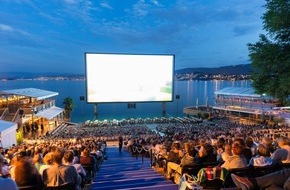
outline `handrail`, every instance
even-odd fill
[[[13,117],[12,122],[15,123],[16,119],[19,114],[20,109],[19,107]]]
[[[6,107],[4,111],[0,117],[0,119],[4,119],[7,114],[8,116],[9,109],[8,111],[8,107],[7,109]]]
[[[20,108],[23,110],[23,114],[32,114],[33,112],[32,108]]]
[[[36,112],[36,113],[40,111],[43,111],[54,106],[55,106],[55,100],[53,100],[48,102],[47,102],[33,107],[34,112]]]
[[[144,161],[144,154],[147,152],[149,152],[150,157],[151,157],[150,152],[152,149],[153,148],[146,149],[145,146],[138,146],[134,145],[136,146],[132,146],[132,150],[131,148],[133,155],[136,155],[136,160],[138,159],[138,155],[139,155],[143,156],[141,157],[142,159],[142,164]],[[152,162],[151,160],[151,164],[152,166]]]

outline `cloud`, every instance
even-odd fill
[[[93,4],[90,0],[65,0],[64,9],[59,11],[61,16],[63,11],[67,16],[70,16],[78,19],[79,18],[83,21],[87,23],[90,23],[93,19],[92,12],[96,9]]]
[[[148,14],[148,10],[146,9],[150,6],[147,4],[146,4],[144,0],[140,0],[135,4],[133,6],[133,14],[138,17],[140,16],[142,17],[147,15]]]
[[[251,25],[245,25],[243,26],[237,26],[233,28],[233,33],[234,31],[235,36],[241,36],[253,33],[254,30],[255,32],[256,27],[255,27]]]
[[[233,1],[223,0],[215,1],[201,0],[191,1],[185,0],[163,1],[158,0],[114,1],[103,0],[99,1],[89,0],[55,0],[38,2],[34,0],[6,0],[4,6],[0,6],[0,48],[7,49],[11,52],[22,52],[23,55],[40,55],[38,61],[45,63],[46,58],[42,59],[42,55],[46,55],[65,60],[61,62],[79,62],[81,52],[88,51],[113,52],[158,53],[171,53],[176,55],[176,68],[191,66],[193,64],[218,64],[234,62],[236,58],[245,57],[247,52],[246,43],[258,40],[258,33],[262,30],[260,17],[263,11],[260,6],[265,0],[256,0],[250,3],[243,1]],[[228,56],[230,51],[233,56]]]
[[[132,14],[136,17],[144,17],[153,12],[155,8],[160,8],[165,7],[157,0],[150,0],[147,2],[144,0],[139,0],[138,2],[132,5]]]
[[[107,9],[113,10],[113,7],[108,4],[103,2],[104,3],[100,3],[100,6]]]
[[[30,33],[29,33],[25,31],[14,28],[11,26],[4,24],[0,24],[0,30],[4,32],[14,33],[18,35],[20,34],[21,35],[26,36],[30,36]]]
[[[0,30],[7,32],[13,32],[14,30],[11,26],[3,24],[0,24]]]
[[[156,0],[151,0],[152,3],[157,6],[163,6]]]
[[[42,11],[41,11],[37,13],[40,14],[38,15],[50,21],[54,22],[58,22],[60,19],[59,18],[54,16],[50,14],[48,14]]]
[[[71,5],[76,4],[78,4],[82,1],[80,0],[64,0],[64,2]]]

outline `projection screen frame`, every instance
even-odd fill
[[[109,53],[89,52],[85,52],[85,63],[86,99],[86,103],[90,104],[109,103],[136,103],[169,102],[174,102],[174,78],[175,58],[175,54],[143,54],[121,53]],[[125,98],[102,99],[98,97],[93,97],[92,95],[99,96],[97,95],[101,93],[95,94],[91,92],[94,90],[101,90],[99,92],[106,89],[95,89],[92,87],[94,78],[99,76],[93,76],[91,75],[97,73],[106,79],[108,73],[108,69],[114,69],[109,71],[114,71],[117,76],[119,74],[115,72],[117,68],[110,68],[111,65],[117,64],[114,66],[122,66],[122,64],[127,64],[133,67],[137,67],[134,64],[143,64],[138,66],[135,71],[142,70],[142,71],[134,74],[139,76],[144,74],[142,68],[144,65],[143,60],[139,58],[146,58],[156,61],[159,57],[163,62],[159,65],[154,67],[155,71],[149,68],[150,76],[146,76],[144,77],[150,77],[154,76],[158,78],[161,73],[166,69],[167,73],[163,74],[167,77],[160,79],[161,86],[155,86],[150,84],[150,80],[144,82],[147,84],[143,86],[142,80],[140,88],[138,82],[138,90],[143,91],[146,93],[135,92],[136,89],[129,89],[132,87],[127,87],[129,92],[126,93],[136,93],[136,96],[133,98],[123,99]],[[90,70],[88,69],[92,69],[92,64],[107,64],[102,66],[108,67],[106,73],[100,73],[100,71]],[[103,57],[108,58],[107,63],[92,63],[91,57],[98,58]],[[151,96],[139,98],[150,91],[150,89],[157,91],[157,96]],[[135,58],[141,62],[139,63],[131,62],[127,63],[125,57]],[[119,58],[121,63],[112,63],[110,59],[113,55],[114,58]],[[107,86],[117,81],[102,81],[103,85]],[[164,65],[167,67],[163,70],[155,70]],[[127,68],[129,73],[133,74],[131,68]],[[121,79],[126,81],[131,81],[130,77],[127,79]],[[103,92],[105,97],[111,94]],[[149,65],[156,64],[156,62],[148,63]],[[116,88],[120,88],[120,86],[115,86]],[[160,90],[158,91],[157,87],[160,87]],[[117,70],[122,68],[118,67]],[[133,79],[132,82],[136,82]],[[133,99],[137,97],[139,99]],[[125,63],[121,61],[126,61]],[[168,61],[171,60],[171,62]]]

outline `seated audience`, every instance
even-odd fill
[[[185,143],[184,146],[185,153],[181,160],[180,164],[178,164],[174,162],[168,162],[167,167],[167,169],[165,177],[168,179],[170,179],[175,171],[181,174],[182,172],[181,170],[182,166],[190,164],[198,163],[197,156],[196,158],[197,151],[194,147],[190,147],[190,145],[189,143]]]
[[[256,156],[251,158],[251,160],[250,160],[248,165],[251,166],[263,166],[272,165],[273,161],[272,162],[272,158],[270,158],[270,152],[265,145],[261,144],[259,144],[257,150],[257,154]]]
[[[0,154],[0,159],[1,163],[0,168],[0,172],[2,177],[10,177],[9,165],[5,159],[5,157]]]
[[[84,182],[85,183],[84,179],[86,175],[86,171],[84,169],[81,164],[73,164],[74,154],[72,151],[69,150],[65,152],[63,158],[63,164],[69,166],[74,166],[77,172],[81,177],[82,179],[81,188],[85,187],[84,186]]]
[[[183,153],[181,145],[181,143],[177,141],[172,143],[172,148],[169,153],[168,155],[167,162],[167,163],[169,162],[173,162],[179,164],[180,164],[181,158],[183,157]]]
[[[74,166],[77,171],[78,174],[81,174],[81,176],[86,176],[86,173],[84,169],[81,164],[75,164],[73,163],[74,155],[72,151],[69,150],[65,152],[63,158],[63,164],[69,166]]]
[[[43,175],[43,171],[48,168],[53,164],[53,154],[54,153],[50,152],[46,154],[45,155],[43,159],[43,166],[42,164],[39,168],[39,172],[41,176]]]
[[[290,169],[289,168],[281,170],[280,170],[263,176],[254,178],[241,177],[234,174],[230,174],[235,184],[239,189],[246,190],[251,190],[262,189],[269,190],[273,189],[278,190],[285,190],[290,189]]]
[[[72,149],[74,156],[73,163],[75,164],[80,162],[80,155],[79,151],[75,148]]]
[[[4,176],[2,172],[2,168],[4,165],[4,158],[1,154],[0,157],[0,185],[1,189],[15,190],[19,190],[18,189],[17,185],[15,181],[8,177],[7,176],[5,173]]]
[[[221,166],[222,167],[227,169],[227,170],[235,168],[242,168],[247,167],[247,161],[243,154],[243,151],[244,147],[238,142],[234,142],[232,145],[232,152],[233,156],[229,157],[229,159],[224,162]]]
[[[273,162],[274,164],[279,163],[290,163],[290,142],[289,138],[285,137],[281,137],[277,139],[277,141],[279,148],[274,151],[272,155]]]
[[[22,151],[24,150],[17,152],[15,152],[11,160],[10,165],[10,172],[11,178],[15,180],[15,164],[20,160],[25,158],[30,159],[32,158],[30,157],[28,157],[26,151]]]
[[[165,145],[165,144],[160,141],[158,141],[153,148],[154,154],[154,159],[155,165],[157,165],[159,167],[163,167],[163,165],[166,161],[167,149]]]
[[[44,188],[44,184],[42,179],[34,164],[32,163],[31,159],[27,157],[22,157],[24,158],[19,159],[14,162],[14,175],[13,173],[14,179],[18,187],[25,186],[33,186],[32,190],[33,189],[38,189],[40,190]]]
[[[44,165],[43,161],[42,154],[38,153],[34,155],[33,158],[33,162],[37,170],[39,171],[41,166]]]
[[[217,156],[214,152],[214,149],[212,145],[208,143],[205,143],[201,145],[200,149],[201,149],[198,153],[198,158],[200,163],[204,163],[215,162],[217,161]]]
[[[85,165],[92,164],[94,168],[94,172],[98,171],[97,170],[97,162],[95,157],[91,155],[89,150],[90,149],[86,148],[82,151],[80,159],[80,164]]]
[[[275,149],[273,145],[273,140],[271,138],[267,137],[263,137],[261,141],[261,144],[265,145],[272,155],[272,153],[273,153]]]
[[[226,161],[233,155],[231,149],[231,145],[227,143],[224,145],[224,151],[221,155],[219,160],[217,161],[220,163],[224,163]]]
[[[239,143],[241,146],[242,147],[243,147],[242,153],[243,155],[246,159],[247,163],[248,163],[250,159],[251,159],[253,155],[252,156],[252,151],[249,147],[248,148],[244,139],[239,137],[240,138],[235,138],[234,141],[235,142]],[[249,140],[248,143],[250,143]]]
[[[247,137],[245,141],[246,148],[249,148],[250,149],[252,154],[250,155],[255,156],[256,156],[257,152],[257,146],[252,137]]]
[[[46,186],[59,186],[68,183],[75,184],[77,190],[81,183],[81,178],[74,166],[67,166],[62,164],[62,160],[64,152],[61,148],[55,148],[54,152],[53,153],[53,162],[51,166],[43,171],[43,180]]]
[[[216,144],[216,149],[217,161],[220,161],[221,160],[221,156],[222,154],[225,150],[225,140],[222,138],[218,140]]]

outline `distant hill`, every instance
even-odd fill
[[[244,65],[222,66],[224,67],[212,68],[201,67],[197,68],[187,68],[176,70],[175,69],[175,74],[195,73],[206,74],[218,74],[239,75],[244,75],[251,74],[252,70],[252,69],[250,64],[242,64]],[[0,72],[0,79],[6,79],[10,80],[19,79],[28,79],[40,77],[65,77],[72,78],[85,77],[85,75],[83,74],[60,73],[41,73],[21,72]]]
[[[61,73],[40,73],[22,72],[0,72],[0,79],[4,79],[3,78],[10,80],[17,79],[28,79],[40,77],[72,77],[70,78],[77,77],[82,77],[85,75],[79,74]]]
[[[176,69],[175,74],[191,73],[195,73],[214,74],[220,74],[239,75],[246,75],[251,74],[251,73],[253,69],[252,69],[250,64],[243,64],[241,65],[226,66],[215,68],[207,68],[203,67],[195,68],[188,68],[177,70]]]

